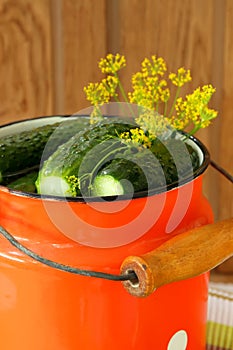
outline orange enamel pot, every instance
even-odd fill
[[[78,350],[120,350],[205,350],[205,345],[208,290],[208,272],[196,277],[162,286],[147,298],[138,298],[128,294],[121,282],[100,278],[78,275],[56,269],[35,260],[14,247],[4,237],[0,236],[0,348],[6,350]],[[212,209],[203,194],[202,184],[203,174],[208,165],[209,157],[207,150],[198,140],[192,139],[199,151],[201,162],[199,171],[194,176],[176,187],[146,196],[140,195],[132,199],[121,197],[114,201],[98,200],[85,201],[81,198],[69,199],[49,197],[13,191],[4,186],[0,186],[0,225],[15,237],[19,243],[43,257],[56,262],[82,269],[119,275],[122,262],[128,255],[139,255],[151,251],[172,237],[195,227],[213,222]]]

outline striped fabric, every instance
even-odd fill
[[[208,311],[207,336],[207,350],[233,350],[233,284],[229,284],[215,283],[211,282],[209,290]]]

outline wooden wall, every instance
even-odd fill
[[[213,158],[229,171],[233,173],[233,147],[232,128],[233,116],[231,103],[233,99],[233,0],[86,0],[0,0],[0,123],[42,115],[74,113],[88,106],[82,88],[90,81],[96,81],[99,77],[97,61],[109,52],[126,54],[129,69],[125,70],[123,78],[126,83],[130,74],[137,69],[142,58],[155,54],[166,58],[170,71],[182,66],[191,69],[193,79],[190,89],[202,84],[212,83],[217,89],[212,106],[219,111],[219,116],[209,129],[200,133],[199,137],[208,146]],[[214,209],[216,218],[226,218],[233,215],[233,186],[209,167],[205,180],[205,191]]]

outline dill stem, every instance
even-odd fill
[[[172,106],[168,117],[170,118],[171,117],[175,107],[177,99],[178,99],[180,92],[180,87],[178,87],[176,93]]]
[[[119,84],[119,88],[121,93],[123,97],[123,98],[127,104],[129,108],[130,112],[133,118],[134,116],[135,118],[135,115],[131,106],[131,104],[130,104],[124,89],[122,84],[121,83],[120,79],[117,73],[115,73],[115,75],[118,80]]]
[[[164,114],[163,112],[164,116],[165,117],[166,117],[168,105],[167,101],[165,101],[164,106]]]
[[[199,125],[195,125],[193,129],[188,133],[190,137],[192,135],[193,135],[201,128],[200,123]]]

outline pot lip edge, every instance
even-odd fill
[[[136,193],[132,196],[126,195],[113,196],[93,197],[65,197],[50,195],[42,195],[34,193],[20,191],[14,190],[0,184],[0,192],[3,187],[4,192],[8,192],[14,195],[22,197],[27,197],[39,200],[45,200],[61,202],[69,202],[82,203],[84,204],[90,202],[109,202],[109,203],[117,201],[137,199],[145,197],[150,197],[154,195],[158,195],[165,192],[169,192],[189,183],[197,178],[205,172],[208,167],[210,163],[210,154],[207,148],[202,141],[197,138],[196,136],[190,135],[189,138],[192,141],[198,146],[201,151],[203,155],[203,162],[193,174],[179,181],[173,183],[153,190],[147,191],[141,191]],[[46,115],[36,116],[31,118],[27,118],[14,121],[1,125],[0,124],[0,129],[6,127],[24,122],[30,121],[34,121],[39,120],[45,118],[55,118],[84,117],[88,117],[88,115],[82,114],[56,114],[52,115]],[[180,132],[184,134],[186,132]]]

